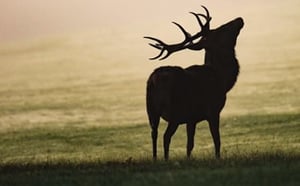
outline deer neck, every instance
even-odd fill
[[[239,73],[239,66],[238,61],[235,56],[235,52],[234,49],[232,50],[228,50],[216,51],[206,50],[205,57],[205,65],[209,65],[215,70],[223,84],[224,91],[227,92],[232,89],[232,88],[235,84]]]

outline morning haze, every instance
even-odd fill
[[[183,1],[165,0],[133,0],[129,1],[101,0],[0,0],[0,185],[38,185],[42,179],[44,185],[72,185],[76,184],[105,185],[150,185],[154,183],[165,183],[165,185],[257,185],[296,185],[300,182],[298,174],[299,170],[300,92],[300,23],[300,0],[239,1],[235,0],[187,0]],[[243,17],[244,26],[239,35],[235,49],[240,66],[240,72],[235,86],[227,95],[227,102],[221,114],[220,131],[222,137],[221,160],[215,161],[212,141],[207,122],[197,124],[193,157],[189,162],[184,159],[185,155],[186,138],[185,129],[180,126],[172,139],[171,163],[162,163],[162,137],[166,123],[162,120],[158,133],[158,142],[157,163],[153,164],[151,160],[151,147],[150,130],[146,110],[146,81],[155,68],[165,65],[179,65],[183,67],[204,63],[204,51],[194,51],[186,50],[173,54],[163,61],[150,61],[149,58],[157,55],[159,51],[149,45],[144,36],[156,37],[168,43],[179,43],[184,38],[182,32],[171,22],[176,21],[193,35],[200,30],[197,21],[189,12],[205,13],[201,5],[207,6],[211,15],[211,29],[216,28],[238,17]]]

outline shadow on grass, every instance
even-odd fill
[[[154,161],[150,159],[134,159],[130,158],[126,160],[103,161],[99,160],[90,160],[92,161],[84,160],[83,161],[77,160],[59,160],[42,162],[26,163],[12,163],[12,162],[0,164],[0,173],[8,172],[29,171],[51,170],[68,169],[72,170],[97,169],[101,172],[105,172],[111,170],[122,170],[122,169],[130,171],[157,171],[155,170],[163,171],[180,169],[191,168],[220,168],[239,167],[272,165],[277,166],[275,165],[283,163],[286,165],[297,163],[300,163],[300,153],[290,152],[277,151],[275,152],[253,152],[249,154],[235,154],[225,158],[217,159],[208,157],[187,159],[185,158],[176,158],[168,161],[160,160]]]
[[[125,161],[112,161],[102,162],[97,160],[83,162],[77,161],[61,161],[37,163],[32,164],[10,163],[0,165],[0,181],[1,185],[30,185],[32,186],[39,185],[99,185],[103,186],[108,185],[182,185],[186,184],[191,185],[199,184],[212,185],[297,185],[300,180],[298,173],[300,170],[300,154],[279,152],[271,153],[254,153],[246,155],[236,155],[218,160],[209,158],[185,160],[187,159],[176,159],[166,162],[165,161],[139,160],[129,159]]]

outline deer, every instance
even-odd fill
[[[221,145],[220,136],[220,114],[225,105],[227,93],[232,89],[237,80],[240,66],[235,54],[235,48],[238,36],[244,25],[243,19],[239,17],[215,29],[210,29],[210,24],[211,18],[208,9],[204,6],[201,7],[205,10],[205,14],[189,12],[195,16],[200,27],[200,31],[193,35],[186,31],[180,24],[173,22],[181,31],[185,37],[182,42],[174,44],[167,44],[161,40],[153,37],[146,36],[145,38],[157,43],[149,43],[149,45],[161,51],[158,56],[150,58],[150,60],[164,60],[172,54],[178,51],[186,49],[197,51],[204,49],[205,53],[203,65],[194,65],[184,68],[177,66],[164,66],[156,68],[150,75],[147,81],[146,92],[146,108],[151,130],[153,159],[157,160],[157,146],[158,128],[161,118],[167,122],[167,127],[163,136],[164,159],[169,160],[169,148],[171,140],[179,125],[186,124],[187,139],[186,152],[187,158],[190,158],[194,145],[194,140],[196,124],[202,121],[207,121],[209,125],[209,129],[213,140],[216,160],[220,158],[220,149]]]

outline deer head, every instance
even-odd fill
[[[228,48],[233,49],[236,43],[236,39],[238,35],[240,30],[243,26],[243,18],[238,18],[225,24],[218,28],[210,31],[210,24],[211,18],[208,10],[205,6],[201,6],[205,9],[206,15],[192,12],[189,12],[196,17],[201,29],[197,34],[192,35],[185,30],[179,23],[173,22],[183,32],[185,39],[181,43],[173,44],[168,44],[156,38],[152,37],[143,37],[157,42],[156,44],[149,43],[149,45],[155,48],[160,50],[159,55],[149,59],[152,60],[158,59],[161,60],[165,59],[173,53],[184,49],[199,50],[203,49],[208,50],[213,49],[213,50]],[[204,18],[206,22],[203,24],[200,17]],[[162,56],[165,51],[166,55],[162,57]],[[199,40],[196,43],[195,40]]]

